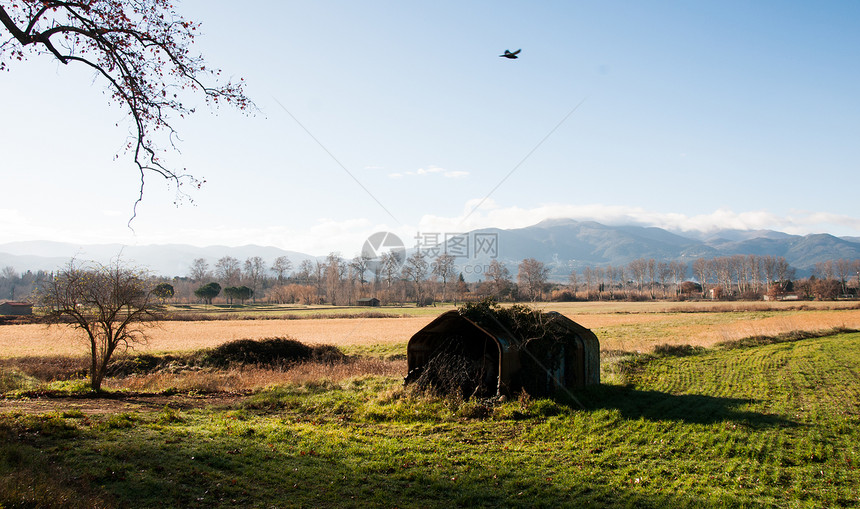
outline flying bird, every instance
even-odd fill
[[[519,57],[517,56],[521,51],[521,49],[515,50],[517,51],[512,52],[506,49],[502,55],[498,56],[510,59],[516,59]]]

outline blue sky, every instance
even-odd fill
[[[260,112],[250,117],[223,108],[214,115],[203,106],[193,117],[175,122],[182,140],[166,161],[207,180],[190,205],[173,206],[173,192],[152,175],[132,233],[126,226],[137,191],[137,174],[122,149],[129,131],[124,110],[109,103],[101,83],[86,70],[35,57],[0,75],[0,149],[4,191],[0,209],[0,242],[42,239],[80,243],[270,245],[319,255],[334,251],[353,257],[368,234],[385,229],[410,240],[419,232],[456,232],[489,226],[513,229],[558,216],[659,226],[673,229],[766,228],[801,234],[819,232],[860,236],[856,190],[860,188],[860,4],[852,2],[522,2],[415,2],[253,1],[229,4],[197,0],[180,2],[177,11],[204,24],[196,48],[228,75],[244,78]],[[518,61],[499,58],[501,51],[523,48]]]

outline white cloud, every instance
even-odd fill
[[[475,199],[466,203],[463,211],[459,216],[449,217],[428,214],[421,217],[419,224],[419,231],[461,232],[490,227],[506,229],[527,227],[548,219],[559,219],[590,220],[610,225],[622,225],[627,224],[658,227],[675,231],[696,231],[709,232],[724,229],[754,230],[769,229],[800,235],[812,233],[827,232],[836,235],[860,235],[860,219],[841,215],[804,211],[793,211],[788,215],[783,216],[764,210],[737,212],[725,208],[706,214],[690,215],[647,210],[641,207],[594,204],[577,205],[552,203],[531,208],[503,207],[491,199]]]
[[[441,168],[432,166],[426,169],[424,168],[420,168],[414,172],[414,174],[421,175],[427,175],[435,173],[443,173],[445,170]],[[408,171],[407,174],[411,174]]]
[[[387,174],[391,178],[401,178],[405,176],[425,176],[439,174],[446,178],[462,178],[469,175],[469,171],[457,170],[446,170],[446,169],[431,165],[426,168],[419,168],[413,171],[396,172]]]
[[[53,227],[35,224],[29,217],[25,217],[19,210],[11,209],[0,209],[0,243],[12,242],[17,241],[50,239],[54,231]]]

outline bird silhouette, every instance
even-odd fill
[[[510,59],[516,59],[519,57],[517,56],[521,51],[521,49],[515,50],[517,51],[512,52],[506,49],[504,53],[504,54],[498,56]]]

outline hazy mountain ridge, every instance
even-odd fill
[[[841,238],[826,234],[795,235],[769,230],[750,231],[730,230],[711,232],[673,232],[660,228],[630,225],[611,226],[591,221],[579,221],[568,219],[552,219],[528,227],[506,230],[495,228],[479,229],[465,235],[474,237],[478,233],[496,235],[498,251],[476,255],[473,250],[468,257],[461,257],[456,260],[458,269],[469,280],[483,279],[482,273],[494,258],[504,263],[515,276],[518,263],[526,258],[535,258],[550,266],[554,279],[563,279],[574,269],[581,270],[588,266],[623,266],[638,258],[690,262],[700,257],[709,258],[735,255],[782,256],[803,275],[808,274],[815,264],[827,260],[860,258],[860,237]],[[248,245],[235,247],[221,246],[199,247],[179,244],[132,246],[114,244],[80,245],[46,241],[0,243],[0,267],[11,266],[19,271],[34,270],[53,270],[66,264],[71,257],[106,262],[120,254],[123,259],[148,267],[156,273],[167,276],[186,276],[194,259],[205,258],[212,267],[222,256],[232,256],[242,261],[252,256],[260,256],[270,265],[278,256],[288,256],[295,269],[304,259],[315,260],[326,254],[313,255],[267,246]]]
[[[555,279],[563,279],[574,269],[581,270],[585,267],[626,265],[638,258],[672,261],[690,262],[698,258],[708,258],[737,255],[750,255],[783,257],[798,270],[798,276],[808,275],[816,263],[842,258],[849,259],[860,259],[860,243],[854,238],[840,238],[827,234],[794,235],[770,230],[747,231],[729,230],[712,232],[680,233],[654,227],[632,226],[610,226],[591,221],[559,220],[548,220],[529,227],[510,230],[486,229],[477,231],[498,234],[498,259],[515,275],[517,264],[524,258],[533,257],[549,265]],[[486,267],[493,259],[485,255],[461,261],[461,266],[476,272],[475,267]]]
[[[11,266],[19,271],[34,270],[54,270],[65,265],[74,257],[81,260],[93,260],[101,263],[105,263],[120,256],[123,260],[146,267],[157,274],[171,277],[188,275],[191,264],[196,258],[204,258],[213,269],[218,259],[224,256],[233,256],[241,262],[252,256],[260,256],[270,265],[278,256],[288,256],[295,269],[304,259],[315,260],[313,256],[298,252],[267,246],[248,245],[235,247],[223,246],[212,246],[200,247],[188,245],[176,244],[133,246],[124,246],[120,244],[105,244],[83,245],[46,241],[30,241],[0,244],[0,267]]]

